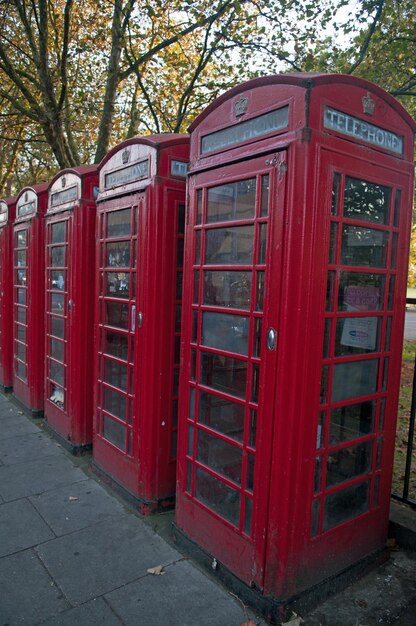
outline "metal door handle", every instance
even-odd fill
[[[273,351],[276,349],[277,339],[277,331],[273,328],[272,327],[268,329],[267,334],[267,347],[269,351]]]
[[[143,317],[142,312],[139,312],[138,314],[137,321],[137,325],[139,329],[140,329],[142,325]]]

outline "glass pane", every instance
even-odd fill
[[[395,276],[391,274],[389,282],[388,301],[388,310],[392,310],[393,308],[394,299],[395,285]]]
[[[15,345],[15,356],[19,359],[24,362],[26,362],[26,345],[18,342],[16,340]]]
[[[249,219],[254,218],[255,212],[256,178],[230,183],[210,188],[207,191],[207,210],[206,223],[233,220]]]
[[[330,426],[329,439],[330,445],[335,445],[342,442],[354,439],[373,432],[376,407],[376,401],[367,401],[333,409],[330,414]]]
[[[199,408],[198,421],[203,424],[228,436],[240,442],[243,442],[244,426],[244,406],[233,402],[227,399],[221,398],[202,391],[199,394]]]
[[[176,300],[180,300],[182,299],[183,287],[183,274],[181,271],[177,271],[176,276],[176,292],[175,296]]]
[[[263,176],[262,177],[261,195],[261,199],[260,214],[262,218],[268,215],[269,205],[269,199],[270,181],[270,177],[268,174]]]
[[[254,226],[232,227],[206,230],[205,264],[217,265],[251,264],[253,259],[253,254]]]
[[[23,324],[26,324],[27,315],[26,312],[26,308],[18,306],[17,309],[17,321]]]
[[[65,296],[60,294],[52,293],[51,294],[51,309],[50,309],[52,313],[62,314],[64,313],[65,301]]]
[[[327,463],[326,486],[330,487],[369,472],[371,467],[372,447],[372,441],[368,441],[333,452],[328,455]]]
[[[331,319],[325,319],[324,331],[323,352],[323,357],[324,359],[329,358],[330,354],[331,333],[332,321]]]
[[[333,177],[332,199],[331,206],[331,214],[335,216],[338,215],[339,209],[339,192],[341,179],[341,175],[339,173],[335,173]]]
[[[21,324],[17,324],[15,325],[16,333],[16,338],[20,341],[24,343],[26,343],[26,326],[20,325]]]
[[[394,219],[393,224],[395,227],[399,227],[400,215],[401,193],[401,190],[397,190],[395,195],[394,210]]]
[[[260,373],[260,369],[259,365],[252,364],[252,375],[251,398],[251,402],[258,404],[259,379]]]
[[[374,393],[377,389],[378,359],[370,359],[372,360],[350,362],[348,363],[338,363],[334,365],[333,373],[332,396],[332,402],[342,401],[351,398],[368,395]]]
[[[382,268],[386,267],[387,249],[389,233],[385,231],[347,225],[343,226],[341,257],[341,263],[345,265],[360,266],[377,267]]]
[[[315,495],[321,491],[322,468],[322,457],[318,455],[315,460],[314,482],[314,493]]]
[[[51,248],[50,249],[50,254],[51,256],[50,261],[50,265],[54,267],[64,267],[65,265],[65,247],[63,246],[56,246]]]
[[[50,283],[51,289],[58,290],[62,291],[65,290],[65,273],[60,270],[50,271]]]
[[[128,236],[131,234],[131,208],[115,211],[107,213],[107,238],[117,237]]]
[[[244,355],[248,355],[248,342],[249,318],[242,316],[228,314],[209,312],[204,311],[203,314],[201,343],[206,346],[237,353]]]
[[[335,222],[331,222],[330,231],[330,235],[329,258],[329,264],[334,264],[336,261],[337,244],[338,224]]]
[[[193,303],[196,304],[199,302],[199,289],[200,271],[198,271],[200,270],[194,271],[194,280],[193,299]],[[209,272],[206,273],[209,274]]]
[[[344,217],[369,222],[384,224],[389,223],[389,210],[391,189],[387,187],[371,183],[363,180],[347,177],[346,182],[344,201]]]
[[[320,507],[320,500],[314,500],[312,504],[311,521],[311,537],[313,537],[317,535],[319,531],[319,527]]]
[[[104,390],[103,404],[103,408],[110,413],[121,419],[126,422],[126,397],[122,395],[116,391],[105,387]]]
[[[378,351],[380,346],[380,338],[381,318],[373,317],[351,317],[337,320],[336,329],[335,356],[343,356]]]
[[[254,327],[253,356],[256,357],[260,357],[261,353],[262,325],[262,318],[254,318]]]
[[[65,322],[64,318],[56,317],[52,316],[50,324],[51,324],[51,329],[50,331],[53,336],[63,339],[65,338]]]
[[[122,450],[125,451],[125,440],[126,430],[123,424],[118,423],[109,417],[103,414],[103,427],[102,436]]]
[[[263,223],[259,225],[259,236],[258,263],[262,265],[266,264],[267,240],[267,223]]]
[[[27,276],[27,270],[25,269],[19,269],[17,272],[17,284],[19,285],[26,286]]]
[[[128,357],[128,336],[109,330],[105,330],[103,334],[103,346],[102,348],[104,353],[118,358],[127,361]]]
[[[200,262],[201,258],[201,230],[197,230],[195,233],[195,263],[197,266]]]
[[[250,309],[252,273],[247,271],[206,271],[204,274],[204,304],[246,309]],[[195,274],[200,274],[196,271]]]
[[[264,302],[265,275],[265,271],[256,271],[257,278],[256,293],[256,311],[262,311]]]
[[[53,361],[49,361],[49,377],[57,383],[63,386],[64,386],[65,382],[64,378],[65,368],[60,364]]]
[[[181,330],[181,323],[182,309],[181,305],[176,305],[175,308],[175,332],[180,332]]]
[[[16,255],[17,266],[20,267],[28,266],[27,265],[27,251],[25,250],[21,250],[23,251],[18,251]]]
[[[327,279],[327,288],[326,297],[325,312],[332,312],[334,308],[335,288],[335,271],[329,271]]]
[[[64,347],[64,343],[60,341],[55,339],[51,339],[50,346],[50,356],[58,361],[62,362],[62,364],[65,360],[64,359],[64,354],[65,352]]]
[[[106,243],[106,256],[105,260],[106,266],[111,267],[119,268],[126,267],[130,267],[130,241],[124,241],[120,242]]]
[[[104,359],[104,373],[103,375],[104,381],[118,388],[127,393],[127,382],[128,370],[127,365],[108,359]]]
[[[352,519],[368,510],[369,506],[369,482],[367,481],[347,488],[330,495],[325,498],[324,513],[324,530],[327,530],[341,523]]]
[[[398,239],[398,233],[392,233],[392,243],[391,258],[390,265],[391,269],[396,269],[397,267],[397,259]]]
[[[196,468],[195,475],[195,496],[199,501],[209,507],[221,516],[236,526],[239,526],[240,502],[240,497],[239,493],[213,476],[207,473],[200,468]]]
[[[26,365],[24,364],[20,361],[16,361],[16,375],[22,380],[26,382],[27,381],[26,372]]]
[[[328,387],[329,371],[329,367],[330,366],[326,365],[322,367],[321,379],[320,392],[320,404],[324,404],[327,402],[328,394]]]
[[[381,310],[383,306],[385,278],[382,275],[351,272],[341,272],[338,301],[338,309],[348,311],[374,311]]]
[[[49,399],[60,408],[62,409],[64,408],[65,398],[65,394],[64,390],[60,387],[54,384],[50,384],[50,394]]]
[[[177,247],[176,264],[178,267],[182,267],[183,265],[184,251],[184,239],[182,238],[178,238],[177,241]]]
[[[18,231],[16,235],[16,243],[17,247],[26,247],[27,243],[27,230],[21,230],[23,231]]]
[[[66,241],[65,237],[66,223],[64,220],[63,222],[59,222],[52,224],[51,231],[51,242],[54,243],[59,243],[64,242]]]
[[[210,353],[201,352],[201,371],[200,380],[201,384],[212,388],[238,397],[245,398],[247,379],[247,363],[230,357],[225,357]]]
[[[254,409],[250,409],[250,413],[249,434],[249,440],[248,444],[250,447],[255,448],[256,446],[256,437],[257,415],[257,411]]]
[[[106,295],[109,295],[113,297],[124,298],[129,298],[130,275],[129,273],[121,272],[106,272]]]
[[[317,435],[316,448],[318,449],[322,448],[324,444],[325,426],[326,411],[320,411],[318,420],[317,431]]]
[[[20,304],[26,304],[26,302],[27,290],[24,288],[18,288],[17,291],[17,303]]]
[[[197,211],[196,224],[201,224],[202,222],[202,199],[203,201],[202,189],[198,189],[197,194]]]
[[[197,459],[206,466],[236,483],[240,485],[241,479],[242,450],[238,447],[232,445],[222,440],[215,436],[200,430],[198,434],[197,455]]]
[[[129,308],[128,304],[114,302],[110,302],[106,301],[105,304],[105,324],[123,329],[128,329],[129,313]]]
[[[254,487],[254,483],[255,461],[255,456],[252,454],[248,454],[247,457],[247,474],[246,487],[249,491],[253,491]]]

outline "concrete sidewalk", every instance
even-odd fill
[[[239,626],[249,618],[264,626],[264,622],[217,582],[177,550],[170,539],[169,526],[172,515],[162,515],[144,519],[104,488],[89,472],[88,457],[72,457],[42,430],[42,422],[29,420],[7,397],[0,394],[0,625],[91,626],[102,624],[106,626]],[[388,563],[303,617],[306,626],[371,626],[375,624],[416,624],[416,553],[396,551]],[[150,574],[147,569],[163,566],[163,575]]]

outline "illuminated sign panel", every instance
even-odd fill
[[[326,106],[324,113],[324,127],[326,128],[368,143],[377,147],[392,151],[398,154],[403,154],[403,138],[395,133],[391,132],[352,116],[335,110]]]
[[[201,146],[201,153],[203,154],[231,146],[237,143],[259,137],[268,133],[286,128],[289,122],[289,105],[267,113],[257,117],[227,128],[209,134],[202,137]]]
[[[147,178],[149,174],[149,160],[145,160],[115,171],[109,173],[105,175],[105,189],[111,188],[132,182],[139,179]]]
[[[76,200],[78,195],[77,191],[77,187],[76,185],[67,189],[51,194],[51,207],[55,207],[62,204],[72,201]]]

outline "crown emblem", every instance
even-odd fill
[[[124,164],[128,163],[130,157],[130,153],[128,149],[126,148],[125,148],[122,153],[122,163]]]
[[[367,92],[367,95],[362,97],[363,111],[364,113],[368,115],[373,115],[374,113],[375,107],[375,103],[371,96],[369,92]]]
[[[235,102],[234,107],[235,116],[238,117],[242,115],[247,112],[248,106],[248,98],[243,96],[239,98],[239,100]]]
[[[66,185],[66,179],[67,178],[63,177],[62,176],[61,183],[62,188],[64,188]]]
[[[27,202],[28,200],[28,192],[26,192],[24,196],[24,201]]]

